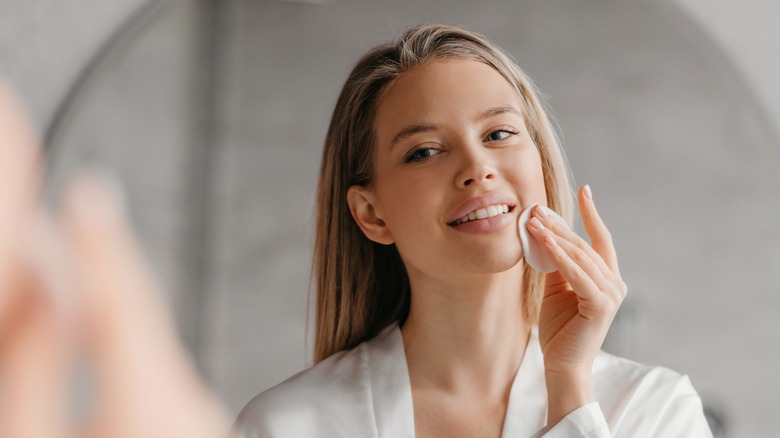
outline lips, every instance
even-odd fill
[[[516,202],[515,197],[505,192],[495,191],[491,191],[473,197],[460,204],[447,219],[447,224],[451,226],[458,225],[459,221],[470,213],[480,209],[486,209],[491,206],[501,205],[505,205],[509,208],[508,212],[511,213],[514,209]]]
[[[505,214],[509,212],[509,207],[503,203],[498,205],[492,205],[485,208],[480,208],[469,213],[462,218],[454,222],[453,224],[456,225],[476,220],[484,219],[501,215]]]

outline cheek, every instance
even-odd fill
[[[535,148],[531,150],[509,156],[503,162],[505,173],[511,181],[515,187],[519,188],[522,192],[535,197],[541,195],[544,200],[545,189],[544,184],[544,176],[540,157]]]
[[[424,232],[439,219],[436,215],[435,206],[441,202],[440,183],[429,177],[408,176],[382,180],[382,188],[378,193],[382,201],[386,224],[397,238],[403,234]]]

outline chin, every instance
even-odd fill
[[[467,247],[441,247],[435,249],[429,246],[426,250],[415,252],[410,256],[400,246],[398,249],[408,271],[417,271],[421,273],[438,276],[484,275],[504,272],[523,264],[523,251],[518,238],[515,242],[506,241]]]
[[[456,275],[475,275],[497,273],[504,272],[518,266],[522,261],[522,249],[512,251],[508,250],[479,253],[475,253],[468,257],[461,257],[449,263],[447,271]]]

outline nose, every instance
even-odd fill
[[[465,188],[470,186],[483,184],[490,180],[495,180],[497,172],[495,166],[490,160],[485,150],[468,150],[463,152],[464,155],[461,167],[456,176],[455,183],[458,188]]]

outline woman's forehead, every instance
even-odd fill
[[[378,103],[376,117],[376,129],[380,141],[386,141],[398,130],[410,124],[437,124],[458,121],[477,121],[488,111],[495,108],[514,108],[522,114],[521,101],[513,86],[497,71],[492,67],[479,61],[457,59],[436,61],[419,66],[405,73],[393,82],[381,97]]]

